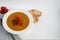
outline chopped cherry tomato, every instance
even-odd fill
[[[6,7],[2,6],[1,9],[2,10],[6,9]]]
[[[4,13],[2,12],[4,11],[0,10],[0,14]]]
[[[19,25],[22,26],[22,19],[21,21],[20,17],[16,16],[15,17],[13,22],[17,24],[15,25]],[[17,20],[17,21],[16,22],[16,20]]]
[[[17,16],[15,16],[18,21],[19,19],[19,17]]]
[[[7,13],[8,11],[8,9],[6,9],[2,12]]]
[[[18,20],[18,25],[22,26],[22,20]]]
[[[18,22],[18,25],[22,26],[22,23],[20,22]]]
[[[2,6],[0,12],[2,14],[4,14],[8,12],[9,11],[6,7]]]

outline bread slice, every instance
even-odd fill
[[[41,12],[35,9],[30,10],[28,11],[32,14],[34,21],[34,23],[38,22],[39,18],[38,20],[38,17],[41,16]]]
[[[32,13],[31,9],[29,12],[32,14],[34,21],[35,24],[38,20],[37,16],[33,13]]]
[[[31,12],[34,13],[37,17],[41,16],[41,11],[35,10],[37,9],[33,9],[29,11],[33,11]]]

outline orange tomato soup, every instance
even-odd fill
[[[29,19],[27,15],[22,12],[15,12],[13,13],[9,16],[8,17],[6,21],[9,28],[15,31],[19,31],[23,30],[28,27],[29,23]]]

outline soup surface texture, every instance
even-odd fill
[[[22,12],[14,12],[10,15],[9,15],[6,21],[7,22],[7,26],[11,29],[15,31],[19,31],[23,30],[28,27],[29,23],[29,19],[27,15]]]

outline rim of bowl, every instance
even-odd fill
[[[33,22],[33,17],[32,16],[28,11],[24,10],[21,10],[17,9],[19,10],[15,9],[13,10],[11,10],[6,13],[3,18],[2,22],[3,26],[7,32],[8,30],[9,33],[16,34],[21,34],[25,32],[32,26]],[[21,31],[15,31],[8,27],[6,21],[9,16],[10,15],[14,12],[24,12],[28,17],[30,22],[29,23],[28,27]]]

